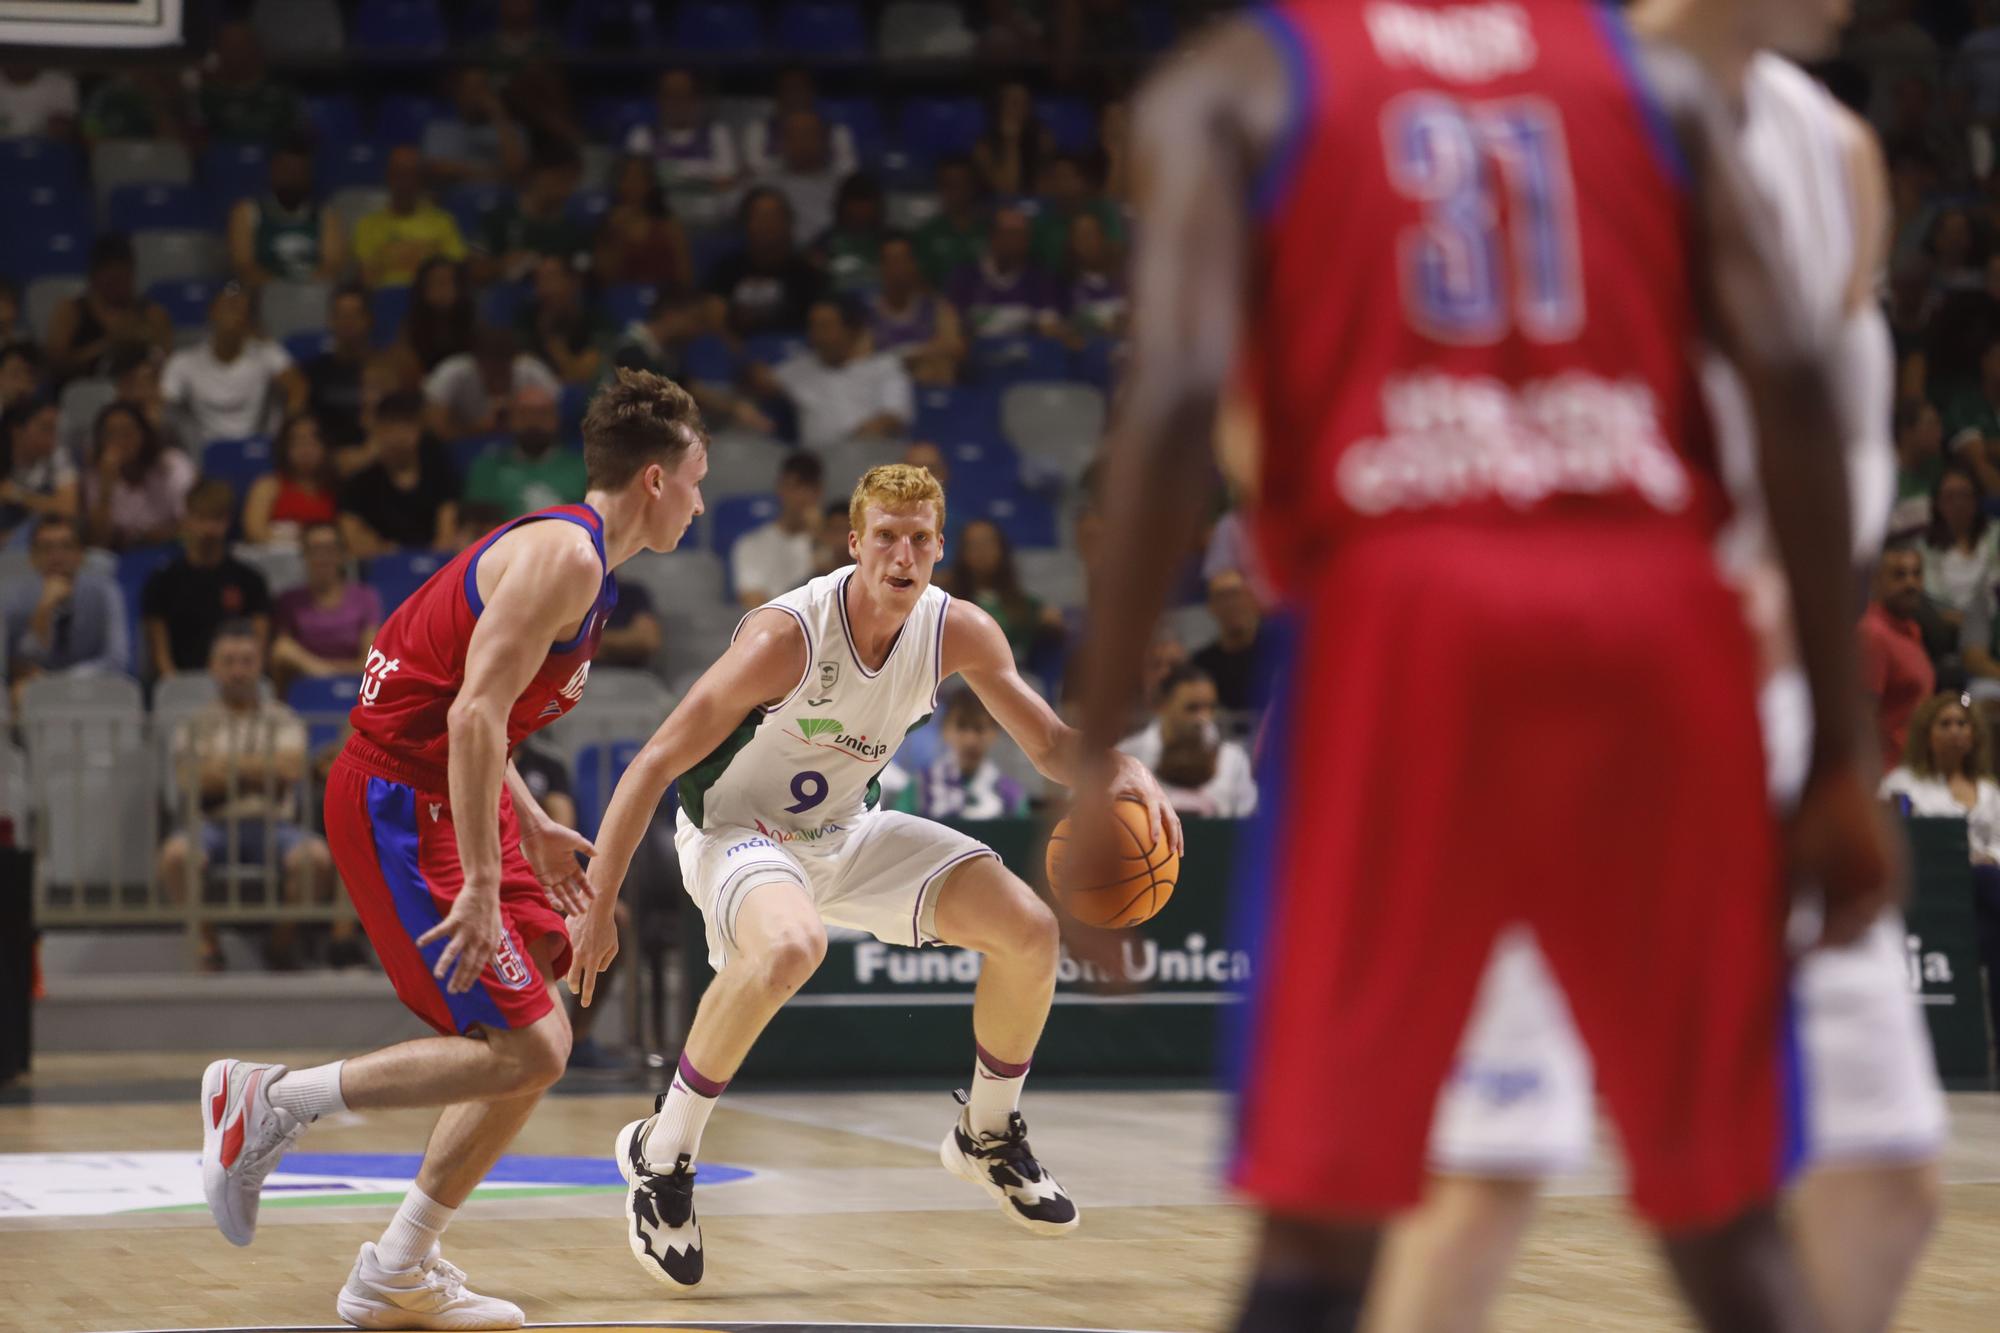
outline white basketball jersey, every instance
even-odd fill
[[[877,779],[907,734],[933,712],[941,676],[942,634],[951,596],[934,586],[925,589],[878,671],[864,668],[850,634],[844,594],[854,566],[820,577],[758,609],[778,609],[797,619],[809,649],[805,672],[793,691],[777,705],[753,711],[725,742],[678,781],[683,818],[704,829],[731,826],[754,828],[777,841],[812,840],[845,831],[880,799]]]
[[[1893,494],[1894,466],[1888,419],[1894,365],[1885,327],[1851,329],[1847,303],[1858,255],[1853,186],[1841,110],[1830,94],[1806,73],[1780,56],[1761,52],[1746,70],[1740,146],[1778,234],[1776,249],[1802,299],[1813,334],[1823,347],[1842,347],[1840,392],[1857,406],[1846,418],[1866,422],[1866,430],[1843,442],[1855,512],[1856,556],[1863,559],[1879,548]],[[1763,499],[1757,477],[1755,434],[1746,393],[1734,371],[1718,356],[1710,356],[1704,374],[1724,475],[1739,510],[1720,547],[1725,566],[1738,573],[1768,555],[1769,544]]]

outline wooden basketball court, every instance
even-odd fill
[[[737,1322],[1190,1330],[1227,1328],[1251,1222],[1217,1187],[1222,1101],[1211,1092],[1031,1090],[1025,1106],[1038,1150],[1085,1210],[1082,1230],[1063,1241],[1035,1238],[1009,1225],[983,1195],[940,1170],[935,1147],[957,1111],[947,1091],[831,1093],[730,1091],[704,1140],[705,1171],[737,1167],[745,1174],[700,1188],[709,1275],[696,1295],[675,1295],[644,1275],[624,1247],[619,1187],[606,1183],[612,1134],[651,1105],[645,1092],[573,1090],[571,1081],[535,1115],[498,1180],[468,1205],[447,1235],[447,1253],[481,1289],[520,1303],[533,1325],[627,1327],[671,1321],[710,1329]],[[207,1055],[46,1056],[31,1079],[0,1096],[0,1269],[7,1277],[0,1329],[53,1333],[336,1325],[331,1303],[360,1243],[380,1232],[432,1119],[427,1111],[338,1116],[312,1129],[270,1185],[255,1246],[239,1251],[219,1237],[200,1202],[195,1086]],[[1643,1238],[1626,1219],[1610,1166],[1556,1183],[1496,1322],[1506,1330],[1652,1330],[1684,1327]],[[1989,1333],[2000,1326],[2000,1097],[1955,1095],[1945,1222],[1906,1306],[1901,1327],[1926,1333]]]

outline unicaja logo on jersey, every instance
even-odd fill
[[[886,742],[871,742],[866,735],[856,736],[847,734],[842,723],[836,719],[814,718],[801,718],[795,723],[805,741],[818,748],[835,750],[850,757],[871,761],[882,758],[890,748]]]
[[[802,736],[810,742],[823,735],[835,735],[843,731],[843,724],[833,719],[811,718],[797,719],[797,725]]]
[[[400,660],[386,658],[382,653],[371,646],[360,682],[358,696],[361,704],[365,706],[373,704],[379,696],[386,677],[400,667]]]

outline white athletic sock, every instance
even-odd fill
[[[683,1055],[663,1105],[648,1132],[640,1151],[648,1166],[656,1172],[672,1171],[679,1156],[685,1152],[692,1162],[697,1157],[701,1137],[708,1119],[727,1083],[709,1080],[700,1075]]]
[[[433,1245],[438,1243],[457,1210],[440,1205],[414,1184],[407,1193],[394,1218],[377,1243],[377,1261],[388,1270],[405,1270],[417,1267],[425,1259]]]
[[[322,1116],[347,1109],[340,1087],[343,1060],[304,1069],[290,1070],[267,1088],[267,1095],[273,1103],[309,1123]]]
[[[1010,1115],[1016,1111],[1031,1061],[1014,1064],[998,1060],[975,1043],[975,1069],[967,1106],[968,1125],[975,1134],[996,1134],[1008,1129]]]

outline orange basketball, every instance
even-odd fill
[[[1171,897],[1177,881],[1180,858],[1164,837],[1157,844],[1152,841],[1145,807],[1136,801],[1120,800],[1113,806],[1122,831],[1122,854],[1107,881],[1093,884],[1071,884],[1064,873],[1064,855],[1070,839],[1070,819],[1060,821],[1051,835],[1046,858],[1047,880],[1057,903],[1076,920],[1088,925],[1106,928],[1126,928],[1152,919]]]

